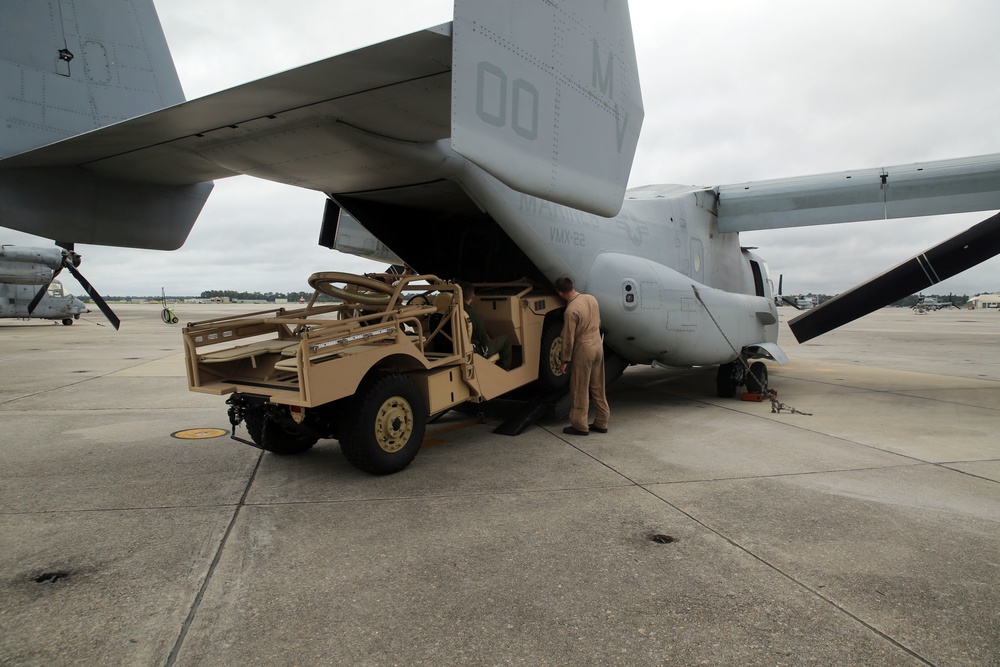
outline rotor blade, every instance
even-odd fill
[[[866,282],[840,294],[836,297],[789,321],[789,325],[796,339],[801,343],[825,333],[905,297],[918,292],[955,275],[1000,253],[1000,213],[986,220]]]
[[[115,314],[104,300],[94,288],[72,264],[66,264],[66,266],[72,274],[93,300],[117,331],[120,327],[120,320]]]
[[[779,294],[778,297],[782,302],[793,307],[798,310],[804,310],[804,308],[800,307],[795,299]]]
[[[33,298],[28,307],[28,315],[31,316],[38,305],[47,292],[50,285],[54,281],[63,268],[61,267],[55,270],[47,283],[43,285]]]

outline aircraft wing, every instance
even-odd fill
[[[364,189],[415,177],[396,159],[365,149],[358,132],[343,131],[338,124],[406,141],[432,141],[448,137],[451,129],[451,47],[450,24],[412,34],[298,68],[0,160],[0,168],[79,167],[110,178],[164,185],[187,185],[243,173],[325,192]]]
[[[718,211],[720,232],[734,232],[861,221],[1000,209],[1000,154],[792,178],[719,186],[717,190],[719,196]]]
[[[627,3],[567,0],[509,3],[457,2],[455,21],[331,58],[11,156],[0,160],[0,224],[52,238],[90,243],[168,249],[182,245],[215,179],[243,174],[336,195],[415,186],[442,178],[432,162],[441,156],[411,148],[448,139],[453,150],[517,191],[605,216],[619,212],[644,116]],[[184,206],[184,214],[149,222],[148,216]],[[73,192],[59,199],[45,196],[53,190]]]

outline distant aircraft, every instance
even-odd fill
[[[777,343],[778,317],[766,263],[740,241],[740,231],[1000,209],[1000,154],[734,185],[657,185],[625,190],[644,114],[627,1],[456,0],[454,21],[186,102],[151,0],[106,4],[91,0],[60,0],[42,0],[0,4],[2,25],[19,25],[0,49],[5,128],[0,136],[0,224],[57,240],[166,250],[182,246],[212,189],[212,179],[244,174],[323,192],[329,197],[320,232],[320,244],[406,264],[418,272],[482,282],[527,278],[546,283],[566,274],[600,301],[610,376],[630,364],[719,367],[718,391],[727,396],[747,380],[750,359],[787,360]],[[800,342],[812,338],[1000,253],[1000,216],[995,216],[886,273],[795,318],[789,324]]]
[[[35,248],[4,245],[0,247],[0,318],[12,318],[27,319],[34,318],[58,320],[65,325],[71,325],[83,313],[91,312],[82,301],[71,295],[64,294],[60,283],[55,279],[64,268],[73,274],[117,330],[121,323],[101,297],[77,270],[82,258],[70,248]]]
[[[911,308],[919,312],[934,311],[942,309],[951,308],[957,309],[960,307],[950,301],[942,302],[933,297],[925,297],[921,296],[916,304]]]

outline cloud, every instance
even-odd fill
[[[1000,42],[993,34],[1000,23],[1000,3],[990,0],[943,3],[938,0],[842,0],[836,3],[806,3],[790,0],[666,3],[661,0],[631,0],[631,11],[646,114],[630,184],[669,183],[715,185],[1000,152],[1000,87],[995,84],[1000,65]],[[172,253],[85,247],[84,274],[105,293],[197,293],[205,289],[303,290],[308,274],[317,270],[373,270],[382,266],[317,247],[324,195],[243,177],[220,181],[185,247]],[[190,99],[452,19],[452,0],[383,0],[379,3],[240,0],[155,0],[186,94]],[[873,275],[989,216],[985,213],[745,234],[743,245],[755,245],[792,291],[834,293]],[[967,293],[1000,289],[1000,259],[932,289]],[[9,233],[3,239],[32,243],[30,237]]]

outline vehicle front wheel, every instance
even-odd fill
[[[423,439],[428,416],[424,397],[412,379],[399,373],[376,373],[363,380],[354,398],[353,423],[347,424],[340,441],[342,451],[349,462],[361,470],[377,475],[392,474],[405,468],[415,458]]]

